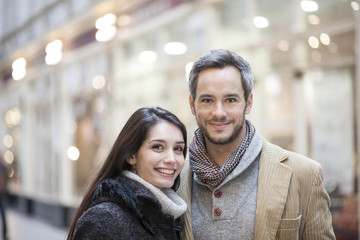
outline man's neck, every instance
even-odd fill
[[[211,160],[215,161],[219,166],[222,166],[233,152],[237,150],[241,144],[245,136],[241,136],[244,134],[240,134],[240,136],[230,143],[226,144],[215,144],[211,142],[206,138],[205,137],[206,150],[207,154]]]

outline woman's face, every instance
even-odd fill
[[[134,166],[139,176],[143,178],[146,181],[159,188],[168,188],[172,187],[176,178],[183,167],[185,159],[184,158],[183,152],[185,145],[184,139],[181,130],[176,125],[164,120],[162,120],[150,129],[149,134],[142,144],[138,152],[129,159],[129,163]]]

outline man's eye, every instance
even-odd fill
[[[205,103],[211,103],[211,99],[203,99],[202,102]]]
[[[235,103],[236,101],[236,99],[234,98],[231,98],[227,99],[227,102],[230,103]]]

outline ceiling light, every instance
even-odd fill
[[[115,24],[116,20],[116,16],[113,14],[109,14],[111,13],[107,14],[102,17],[97,19],[95,23],[95,27],[98,29],[101,29],[110,25],[111,25]]]
[[[309,42],[310,47],[314,48],[318,48],[319,46],[319,41],[316,37],[312,36],[311,35],[308,39],[308,44]]]
[[[302,0],[301,3],[301,9],[302,7],[303,11],[308,12],[314,12],[318,10],[319,9],[319,5],[314,1],[310,0]]]
[[[163,49],[166,54],[173,55],[181,55],[187,52],[187,47],[184,43],[180,42],[170,42],[165,44]]]
[[[70,146],[67,151],[67,154],[68,158],[74,161],[78,160],[79,156],[80,156],[80,152],[78,148],[74,146]]]
[[[19,80],[24,78],[26,74],[26,62],[25,58],[22,57],[15,60],[12,64],[12,76],[14,80]]]
[[[139,61],[143,63],[154,63],[157,59],[158,56],[156,52],[154,51],[144,51],[139,54]]]
[[[94,89],[98,90],[102,89],[105,85],[105,81],[106,82],[104,77],[102,75],[98,75],[94,77],[92,81],[92,85]]]
[[[330,36],[328,34],[324,33],[323,32],[320,36],[320,40],[322,44],[327,45],[331,44],[330,43]]]
[[[11,136],[7,134],[7,136],[6,134],[3,140],[4,144],[7,148],[11,148],[12,147],[14,142],[12,136]]]
[[[102,42],[106,42],[112,39],[116,34],[117,28],[114,26],[116,22],[116,15],[112,14],[109,13],[100,18],[97,19],[95,23],[95,27],[99,30],[96,33],[95,37],[97,41]]]
[[[20,80],[24,78],[26,74],[26,69],[24,68],[22,69],[16,70],[14,71],[13,69],[12,76],[15,81],[16,80]]]
[[[54,51],[61,51],[63,46],[63,44],[61,40],[55,40],[47,44],[47,45],[45,50],[47,54],[49,54]]]
[[[351,6],[354,11],[359,11],[360,7],[358,2],[354,1],[352,3],[351,1]]]
[[[112,26],[107,26],[103,28],[102,28],[97,31],[95,36],[97,41],[102,42],[106,42],[110,40],[115,36],[116,32],[116,27]]]
[[[269,22],[267,18],[261,16],[258,16],[254,17],[253,21],[254,25],[258,28],[267,28],[269,26]]]
[[[5,116],[5,120],[7,124],[11,127],[15,126],[19,124],[21,119],[21,110],[16,107],[14,107],[6,112]]]
[[[26,66],[26,60],[22,57],[23,58],[19,58],[15,60],[12,64],[12,68],[14,69],[19,68],[25,68]]]
[[[4,153],[4,159],[8,164],[12,164],[14,160],[14,156],[12,152],[8,150]]]
[[[56,51],[58,52],[55,52],[50,55],[49,54],[45,56],[45,62],[49,65],[55,65],[61,61],[62,57],[62,52],[60,51]]]
[[[63,44],[61,40],[56,40],[47,44],[45,50],[47,54],[45,57],[45,62],[49,65],[55,65],[61,61],[62,57],[62,50]]]

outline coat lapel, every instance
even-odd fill
[[[178,192],[180,195],[185,201],[187,205],[187,209],[185,213],[180,218],[180,222],[183,227],[183,229],[180,234],[181,238],[182,239],[189,240],[193,240],[192,226],[191,219],[191,197],[193,176],[192,171],[190,167],[190,161],[188,157],[185,162],[184,166],[180,174],[181,183],[179,187]]]
[[[292,174],[292,171],[289,167],[282,163],[288,158],[288,153],[276,146],[269,143],[263,138],[263,148],[261,154],[259,169],[257,204],[255,226],[255,239],[275,239],[287,198],[290,183]]]

